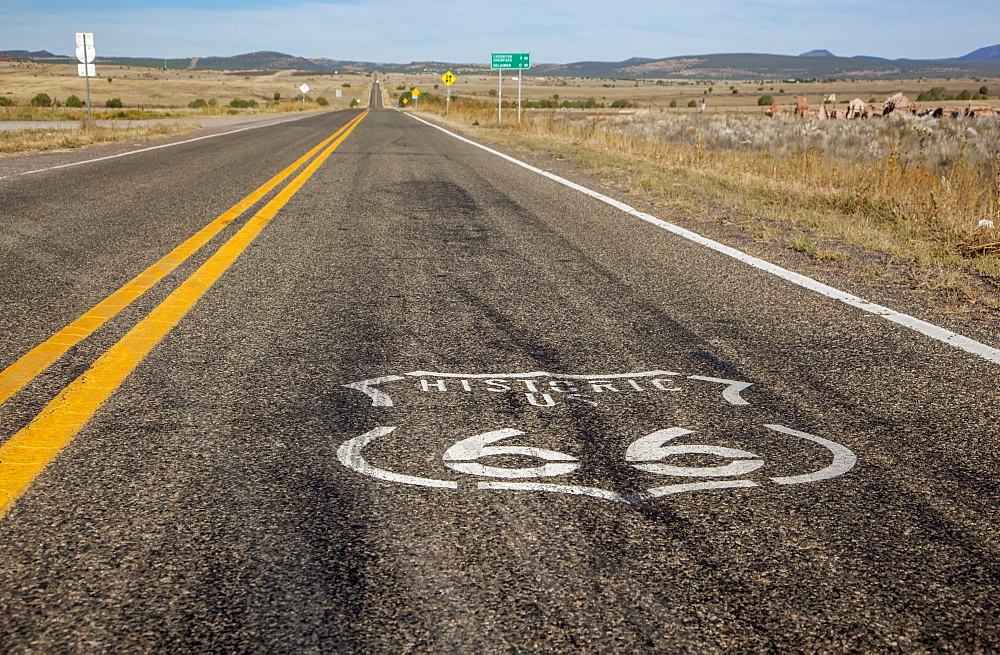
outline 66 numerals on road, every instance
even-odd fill
[[[701,481],[693,481],[660,486],[630,494],[586,486],[554,483],[547,480],[576,472],[582,464],[576,457],[545,448],[516,445],[492,445],[526,433],[511,427],[482,433],[460,440],[445,451],[442,457],[443,464],[455,472],[503,481],[480,481],[475,486],[481,490],[536,491],[588,496],[629,504],[635,504],[666,495],[702,490],[758,487],[757,482],[742,477],[761,469],[765,464],[763,457],[744,450],[707,444],[666,444],[696,431],[674,427],[654,431],[635,440],[626,449],[624,459],[627,464],[643,472]],[[372,465],[364,457],[363,450],[374,441],[395,431],[396,427],[380,427],[343,443],[338,451],[338,458],[346,467],[367,476],[396,483],[429,487],[459,489],[459,482],[401,474]],[[770,477],[770,481],[778,485],[813,483],[843,475],[856,465],[856,456],[851,450],[836,442],[777,424],[767,424],[764,428],[793,439],[805,440],[826,449],[832,456],[832,462],[822,469],[789,476]],[[492,456],[519,456],[540,459],[540,465],[517,468],[487,465],[477,460]],[[686,466],[669,463],[669,458],[682,455],[706,455],[731,460],[715,466]],[[533,480],[529,482],[507,482],[510,480]]]

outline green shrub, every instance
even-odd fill
[[[52,107],[52,100],[50,96],[44,93],[39,93],[31,99],[30,104],[37,107]]]
[[[360,104],[360,102],[356,99],[352,99],[350,103],[350,107],[353,108]]]
[[[119,108],[123,107],[122,99],[118,98],[112,98],[107,100],[105,104],[106,108]]]
[[[971,99],[972,95],[969,90],[964,90],[956,96],[956,100],[966,101]]]
[[[611,103],[611,108],[627,108],[632,106],[631,102],[625,99],[619,99]]]
[[[989,92],[988,87],[984,86],[983,86],[979,89],[978,93],[983,96],[988,96]]]
[[[208,105],[212,107],[216,106],[218,101],[217,100],[216,98],[212,98],[208,101]]]
[[[690,107],[697,107],[697,101],[692,99],[693,100],[690,100],[687,106]]]
[[[766,94],[758,97],[757,104],[760,106],[769,106],[774,104],[775,100],[772,94]]]
[[[188,104],[188,107],[194,109],[199,109],[208,106],[208,103],[203,99],[199,98],[192,101]]]
[[[280,101],[281,96],[280,92],[275,92],[273,95],[273,100],[276,102]]]
[[[320,106],[328,106],[329,102],[325,97],[321,96],[316,99],[316,103]]]
[[[918,95],[917,102],[931,102],[944,100],[946,99],[945,94],[946,90],[945,87],[932,87],[929,91],[925,91]]]
[[[71,108],[81,108],[85,106],[85,102],[75,95],[70,95],[65,102],[65,106]]]
[[[6,96],[0,96],[0,106],[11,106],[15,105],[14,100]]]
[[[351,86],[351,84],[349,83],[343,83],[342,86],[346,88],[350,88]],[[436,84],[435,87],[436,89]]]
[[[258,105],[257,101],[252,99],[246,100],[244,99],[234,98],[230,101],[229,106],[233,108],[256,108]]]
[[[669,107],[673,108],[677,107],[677,103],[676,99],[672,99],[669,104]]]

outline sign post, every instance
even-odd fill
[[[96,56],[96,52],[92,33],[76,33],[76,55],[80,64],[78,64],[78,76],[83,76],[86,80],[87,110],[87,123],[89,128],[92,119],[91,102],[89,79],[96,76],[96,67],[94,63]]]
[[[411,93],[412,97],[413,97],[415,106],[414,109],[417,110],[419,106],[419,102],[420,90],[416,88],[414,88]]]
[[[450,105],[451,85],[456,81],[456,77],[451,71],[447,71],[440,79],[445,83],[447,88],[446,103],[446,115],[450,114],[449,113]]]
[[[498,123],[500,123],[502,118],[502,71],[505,69],[510,69],[522,71],[530,68],[530,53],[492,53],[491,58],[491,69],[497,69],[499,73],[498,92]],[[518,76],[518,122],[520,122],[521,112],[521,73]]]
[[[311,89],[305,82],[299,87],[302,97],[302,106],[304,110],[305,105],[306,93]]]

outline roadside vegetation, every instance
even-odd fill
[[[74,149],[97,144],[161,138],[183,134],[199,129],[200,125],[187,123],[175,124],[155,124],[133,127],[106,127],[81,125],[81,129],[71,130],[34,129],[10,131],[0,131],[0,155],[12,154],[35,151],[64,150]]]
[[[497,105],[453,98],[448,119],[430,97],[421,96],[420,109],[482,138],[507,145],[548,153],[567,160],[658,207],[679,210],[704,222],[736,224],[751,232],[758,241],[782,246],[859,276],[865,282],[899,284],[934,293],[959,305],[1000,309],[1000,122],[995,119],[942,119],[843,121],[809,121],[727,113],[684,114],[541,111],[524,112],[520,126],[513,110],[497,125]]]

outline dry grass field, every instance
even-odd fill
[[[225,110],[232,99],[256,100],[261,111],[276,104],[287,104],[286,110],[294,109],[289,103],[274,103],[275,92],[286,102],[299,95],[299,87],[305,82],[310,88],[308,98],[326,97],[331,109],[347,108],[353,98],[366,103],[371,78],[364,75],[350,74],[329,75],[289,71],[269,72],[242,72],[186,71],[97,65],[98,77],[90,79],[93,109],[104,109],[106,100],[120,98],[124,108],[154,109],[187,112],[189,103],[199,98],[208,101],[215,99],[220,112]],[[76,65],[51,65],[22,62],[0,62],[0,96],[10,97],[30,120],[44,120],[42,113],[30,114],[27,106],[36,94],[44,93],[61,102],[72,95],[86,99],[85,79],[78,77]],[[19,120],[11,107],[1,107],[0,120]],[[342,91],[342,98],[336,98],[336,90]]]
[[[838,103],[848,102],[857,96],[866,102],[875,99],[879,105],[898,91],[915,100],[921,92],[937,86],[945,87],[947,95],[957,95],[966,90],[974,95],[983,85],[990,89],[989,99],[973,101],[976,106],[1000,107],[1000,79],[904,80],[809,82],[769,81],[765,82],[727,81],[694,82],[673,80],[628,80],[614,79],[537,77],[528,70],[521,81],[523,101],[534,101],[558,98],[558,102],[594,100],[608,108],[616,101],[627,101],[634,107],[657,113],[697,113],[704,98],[707,113],[734,112],[762,113],[763,108],[757,104],[761,95],[770,94],[785,111],[793,110],[799,96],[805,97],[816,107],[826,94],[837,94]],[[393,101],[406,90],[416,87],[423,93],[444,95],[447,89],[440,79],[441,70],[418,75],[393,73],[381,75],[384,87]],[[498,73],[466,75],[456,72],[458,79],[452,86],[452,97],[496,102]],[[517,101],[516,71],[504,71],[503,100]],[[930,108],[967,103],[941,101],[920,104]],[[696,108],[688,107],[693,100]]]

